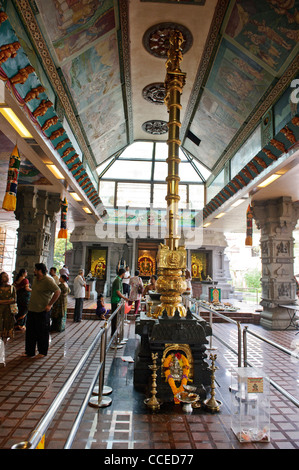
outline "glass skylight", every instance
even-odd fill
[[[150,161],[137,161],[121,160],[119,159],[111,166],[105,174],[103,179],[126,180],[150,180],[151,176],[152,162]]]
[[[166,208],[165,197],[167,193],[166,179],[168,172],[168,166],[166,160],[168,156],[168,143],[142,141],[134,143],[128,147],[118,156],[109,159],[97,168],[97,173],[101,175],[99,192],[104,205],[108,207],[122,207],[126,206],[143,208],[151,206],[155,208]],[[193,209],[201,209],[204,204],[204,182],[209,177],[211,172],[186,151],[179,150],[179,155],[181,162],[179,166],[179,175],[180,179],[179,190],[180,200],[179,207],[184,208],[188,206]]]
[[[127,147],[122,153],[119,158],[121,159],[125,158],[132,159],[149,159],[151,160],[153,156],[153,143],[148,142],[144,142],[140,141],[142,142],[136,142]]]

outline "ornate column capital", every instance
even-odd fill
[[[262,235],[265,231],[269,235],[279,235],[282,231],[295,229],[299,215],[299,202],[293,202],[291,197],[287,196],[283,196],[275,199],[257,200],[252,202],[252,209],[254,218],[257,226],[262,231]]]
[[[29,275],[33,275],[34,264],[38,262],[42,262],[46,264],[50,261],[49,258],[53,249],[53,244],[51,244],[51,238],[54,232],[52,228],[56,221],[56,216],[60,209],[60,193],[50,193],[33,186],[22,186],[18,188],[17,199],[17,204],[15,212],[15,217],[19,222],[17,252],[16,269],[27,268]]]

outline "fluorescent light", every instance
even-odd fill
[[[244,202],[244,199],[240,199],[231,204],[232,207],[236,207],[240,205],[240,204]]]
[[[3,107],[5,108],[0,108],[1,113],[12,126],[19,134],[21,137],[26,138],[32,138],[32,136],[16,115],[11,108],[7,107]]]
[[[281,176],[280,174],[273,174],[257,186],[260,187],[265,187],[273,182]]]
[[[92,211],[87,207],[83,207],[83,210],[88,214],[92,214]]]
[[[216,216],[214,217],[218,219],[224,216],[225,214],[225,212],[221,212],[223,213],[220,213]]]
[[[209,222],[203,225],[204,229],[205,228],[209,226],[210,224],[211,226],[211,222]]]
[[[78,195],[76,192],[69,192],[69,193],[73,198],[74,200],[78,201],[82,201],[82,200]]]
[[[52,164],[45,165],[48,167],[48,168],[53,174],[56,178],[60,180],[63,179],[64,179],[64,177],[60,171],[56,166]]]

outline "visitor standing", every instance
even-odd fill
[[[22,268],[17,275],[14,281],[14,285],[16,289],[18,312],[15,316],[16,323],[15,328],[17,330],[25,330],[26,326],[26,318],[28,311],[28,304],[30,299],[31,291],[29,281],[27,278],[27,274],[28,274],[26,269]]]
[[[51,325],[51,331],[61,332],[65,330],[65,327],[67,315],[67,299],[69,292],[70,294],[70,289],[67,283],[67,278],[65,275],[61,275],[59,281],[58,287],[60,288],[61,294],[58,299],[53,306],[51,313],[52,324]]]
[[[122,280],[124,276],[125,272],[125,269],[121,268],[119,271],[112,284],[111,301],[111,315],[115,311],[121,299],[127,300],[127,297],[123,295],[123,287]],[[113,335],[116,329],[117,325],[117,315],[118,317],[117,313],[112,319],[111,324],[111,336]]]
[[[156,287],[157,277],[156,275],[152,275],[150,279],[150,283],[145,287],[143,292],[143,296],[147,295],[149,292],[150,291],[156,291]]]
[[[67,278],[67,282],[69,279],[69,270],[66,265],[62,265],[64,266],[60,269],[59,274],[61,275],[65,275]]]
[[[74,322],[81,322],[82,319],[83,303],[85,296],[86,280],[85,282],[84,275],[84,270],[80,269],[82,270],[79,270],[78,274],[74,280],[74,293],[75,301],[74,318]]]
[[[50,319],[50,312],[53,305],[56,302],[60,295],[60,290],[57,284],[52,277],[48,275],[46,266],[42,263],[36,263],[34,271],[34,280],[32,286],[32,290],[28,307],[26,330],[25,351],[25,356],[30,357],[35,356],[36,346],[38,351],[38,357],[46,356],[48,351],[49,343]]]
[[[185,281],[186,279],[187,287],[186,291],[191,297],[192,295],[192,283],[191,285],[192,278],[190,270],[186,269],[185,274]]]
[[[57,271],[55,267],[51,267],[50,270],[49,275],[50,273],[50,276],[54,279],[57,284],[59,284],[59,278],[56,273]]]
[[[125,271],[124,276],[122,280],[123,288],[123,294],[128,296],[129,298],[130,290],[130,268],[128,265],[125,269]]]
[[[131,290],[129,298],[129,305],[132,305],[133,301],[135,304],[134,312],[136,316],[138,313],[142,295],[143,289],[143,282],[141,278],[139,276],[140,273],[137,269],[135,272],[135,276],[133,276],[130,280]]]
[[[0,273],[0,338],[5,340],[12,337],[14,328],[15,320],[14,313],[12,312],[11,305],[16,304],[16,292],[15,287],[9,284],[9,275],[5,272]]]

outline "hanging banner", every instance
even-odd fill
[[[16,196],[18,183],[18,179],[20,163],[20,156],[16,145],[10,157],[8,173],[7,182],[6,193],[2,204],[2,208],[7,211],[15,211],[16,207]]]
[[[61,224],[60,229],[58,234],[58,238],[65,239],[67,239],[67,218],[68,204],[66,199],[65,197],[63,201],[61,201]]]
[[[248,246],[252,246],[252,238],[253,228],[252,230],[253,222],[253,214],[251,206],[249,205],[247,209],[246,218],[247,222],[246,233],[245,245]]]

